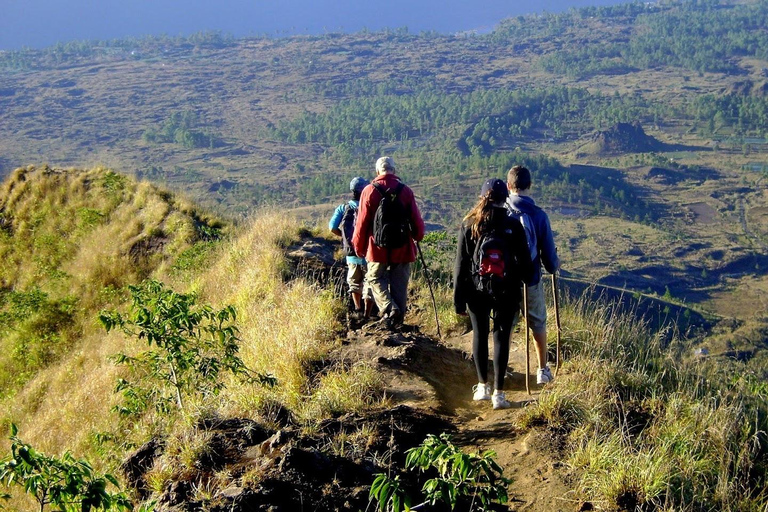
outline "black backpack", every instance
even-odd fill
[[[399,195],[405,186],[401,181],[393,191],[386,189],[377,183],[371,183],[379,192],[382,197],[374,216],[373,231],[374,242],[377,246],[388,249],[396,249],[402,247],[408,243],[410,236],[410,215],[401,201]]]
[[[358,207],[349,203],[346,206],[340,222],[340,226],[342,241],[342,248],[345,256],[357,256],[352,245],[352,239],[357,219]]]
[[[498,229],[482,234],[476,245],[473,257],[473,264],[472,275],[475,286],[478,291],[495,299],[501,298],[509,289],[511,281],[516,274],[516,267],[511,252],[510,242],[512,232],[510,228]]]

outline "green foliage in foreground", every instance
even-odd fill
[[[526,413],[522,426],[542,425],[563,439],[564,450],[561,455],[577,480],[582,499],[607,509],[645,510],[656,509],[686,511],[703,510],[734,511],[764,510],[768,503],[768,399],[764,387],[754,385],[755,379],[742,363],[694,358],[690,345],[670,338],[669,333],[652,333],[644,323],[610,305],[582,299],[563,321],[566,358],[565,374]]]
[[[129,287],[132,297],[131,309],[127,318],[115,311],[101,313],[100,320],[108,332],[116,327],[130,336],[145,340],[150,348],[134,357],[122,353],[115,356],[117,364],[128,366],[132,370],[133,380],[120,379],[117,388],[123,395],[124,403],[116,409],[123,416],[139,415],[151,407],[161,413],[168,413],[174,405],[183,412],[185,396],[215,396],[224,386],[223,376],[226,371],[240,377],[249,377],[250,373],[238,355],[238,329],[234,324],[237,313],[232,305],[217,311],[207,305],[197,305],[195,295],[176,293],[157,281],[150,280],[140,285]],[[269,376],[259,376],[262,382],[275,384]]]
[[[109,483],[119,488],[117,480],[110,474],[99,476],[86,460],[76,460],[68,451],[60,458],[51,457],[39,452],[19,438],[17,426],[11,425],[11,455],[0,461],[0,482],[7,487],[15,486],[23,488],[25,493],[31,495],[37,502],[40,512],[50,505],[63,512],[88,511],[93,509],[110,510],[132,510],[133,506],[125,494],[119,491],[112,493],[106,490]]]
[[[461,499],[470,501],[469,510],[487,510],[492,503],[506,503],[508,499],[506,488],[510,481],[502,476],[502,469],[494,460],[495,452],[487,451],[482,454],[467,454],[456,448],[446,433],[439,436],[429,435],[421,445],[407,451],[405,470],[437,475],[425,482],[422,489],[424,503],[411,507],[412,499],[405,490],[399,477],[391,478],[384,474],[377,474],[371,487],[370,499],[377,502],[378,510],[392,512],[415,510],[429,504],[444,503],[454,509]]]

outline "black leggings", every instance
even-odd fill
[[[495,389],[502,390],[504,385],[504,380],[509,357],[510,338],[513,321],[517,307],[516,303],[509,301],[497,302],[477,295],[467,306],[468,312],[473,328],[473,355],[479,382],[487,382],[488,372],[488,337],[490,329],[491,312],[494,312],[493,332],[494,346],[493,364],[494,368],[494,383]]]

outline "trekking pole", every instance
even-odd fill
[[[442,339],[440,328],[437,307],[435,298],[431,281],[429,274],[429,270],[426,264],[424,256],[421,248],[419,242],[416,242],[416,246],[420,257],[422,262],[423,267],[426,277],[430,293],[434,311],[436,324],[437,333],[438,339]]]
[[[528,311],[528,286],[524,282],[523,287],[523,316],[525,320],[525,342],[526,348],[525,352],[526,360],[526,369],[525,378],[526,390],[529,395],[531,394],[529,381],[530,367],[529,340]]]
[[[552,281],[554,301],[554,308],[556,323],[557,335],[556,352],[556,356],[555,377],[557,377],[561,362],[561,328],[559,310],[559,294],[557,282],[556,272],[552,274]]]

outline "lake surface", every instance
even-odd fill
[[[355,32],[363,29],[376,30],[406,27],[413,33],[431,30],[444,33],[471,31],[490,31],[501,19],[530,13],[555,12],[592,5],[614,5],[627,2],[616,0],[487,0],[479,2],[464,0],[395,0],[374,2],[369,0],[288,0],[281,1],[251,0],[0,0],[0,51],[24,48],[41,48],[60,42],[89,39],[108,39],[159,34],[184,35],[204,30],[219,30],[237,37],[267,34],[278,36],[332,32]]]

